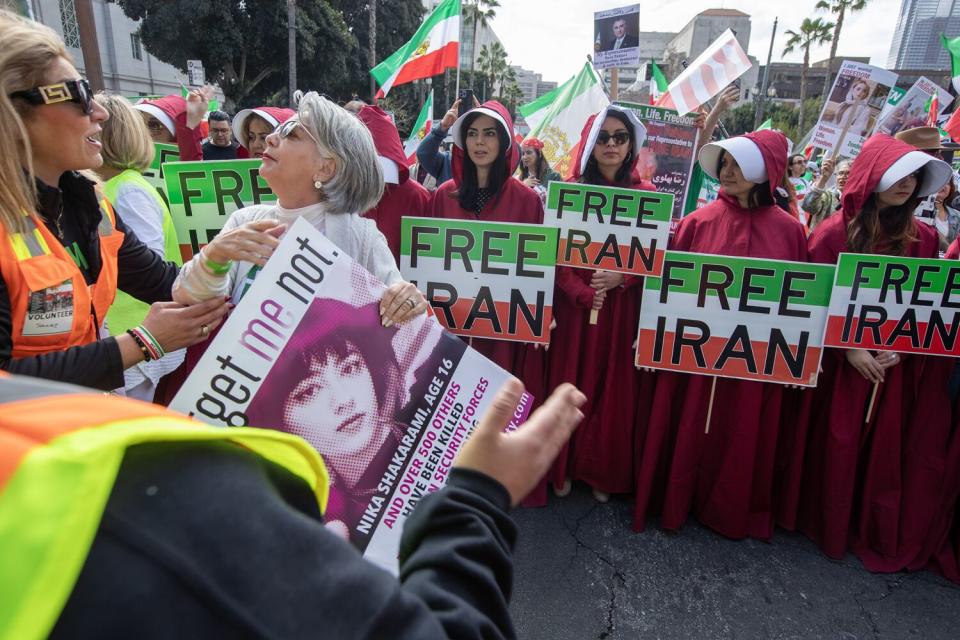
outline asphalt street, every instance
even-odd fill
[[[801,535],[777,530],[772,543],[727,540],[690,521],[679,534],[665,534],[654,521],[642,535],[630,531],[632,502],[615,497],[607,504],[597,503],[586,487],[578,486],[565,499],[551,498],[545,509],[518,509],[513,513],[520,529],[512,609],[519,637],[530,640],[584,639],[772,639],[817,638],[847,640],[921,638],[925,640],[960,639],[960,587],[930,573],[870,574],[852,554],[837,562],[824,557],[813,543]]]

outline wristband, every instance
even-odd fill
[[[216,262],[208,258],[204,257],[204,264],[209,271],[214,275],[219,276],[225,276],[229,271],[233,261],[227,261],[227,263],[222,263]]]
[[[156,359],[162,358],[166,354],[165,349],[161,346],[159,342],[146,327],[140,325],[134,328],[140,335],[148,341],[148,347],[152,347],[151,349],[155,354]]]

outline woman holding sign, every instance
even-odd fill
[[[457,118],[449,131],[454,141],[451,163],[453,178],[444,183],[433,193],[430,210],[432,217],[441,218],[535,224],[543,223],[544,210],[539,196],[513,176],[519,162],[519,152],[513,137],[513,122],[507,109],[499,102],[490,100]],[[534,345],[495,339],[473,338],[470,345],[496,364],[520,378],[530,393],[539,401],[545,397],[545,352]],[[541,485],[525,504],[536,507],[546,503],[545,485]]]
[[[951,428],[951,406],[947,385],[954,362],[953,358],[855,349],[827,349],[823,361],[823,372],[813,398],[798,527],[817,542],[828,556],[841,558],[849,545],[870,571],[888,572],[920,568],[928,561],[930,552],[923,547],[939,514],[939,491],[945,480],[945,460]],[[936,193],[952,174],[949,165],[883,133],[870,137],[853,163],[843,194],[841,213],[824,220],[809,237],[810,260],[835,264],[841,252],[937,259],[939,239],[934,227],[917,223],[913,213],[920,198]]]
[[[752,537],[770,539],[774,522],[774,463],[780,425],[791,418],[784,385],[756,381],[658,371],[653,402],[639,460],[634,528],[643,531],[647,514],[662,508],[662,526],[667,529],[680,529],[691,510],[703,524],[730,538]],[[678,251],[806,262],[806,236],[804,226],[775,204],[776,191],[787,170],[787,140],[779,131],[763,130],[703,146],[698,159],[705,173],[721,183],[718,200],[682,219],[670,248]]]
[[[152,251],[116,216],[101,187],[79,172],[98,168],[103,163],[101,129],[109,114],[94,99],[90,87],[77,71],[61,39],[47,27],[0,10],[0,86],[0,138],[5,146],[0,164],[0,370],[109,390],[124,387],[124,369],[206,339],[206,333],[220,323],[227,310],[222,298],[187,307],[169,301],[177,267]],[[140,324],[119,336],[100,338],[104,319],[118,289],[151,305]]]
[[[637,335],[641,278],[610,272],[558,266],[556,273],[555,313],[558,325],[553,337],[554,347],[551,352],[551,387],[567,381],[576,384],[588,397],[583,425],[555,465],[554,480],[558,495],[566,495],[571,480],[582,480],[591,486],[598,501],[605,502],[611,493],[629,493],[633,486],[633,462],[634,428],[639,400],[639,375],[633,364],[633,343]],[[656,191],[653,185],[636,177],[635,170],[647,130],[632,111],[611,105],[587,120],[581,135],[580,151],[573,167],[573,180],[587,184]],[[598,311],[595,323],[591,323],[592,310]]]

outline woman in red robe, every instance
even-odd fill
[[[558,266],[554,304],[557,326],[553,333],[550,353],[551,387],[570,381],[584,392],[589,401],[582,409],[585,417],[566,450],[562,452],[554,466],[554,483],[558,496],[569,492],[570,480],[581,480],[592,486],[596,499],[605,502],[611,493],[629,493],[633,487],[633,452],[640,374],[635,368],[633,343],[637,336],[642,278],[625,276],[617,273]],[[654,185],[635,176],[635,170],[646,134],[644,126],[632,111],[612,105],[588,119],[582,131],[578,154],[572,169],[572,180],[583,183],[655,191]],[[590,325],[589,318],[593,309],[598,310],[597,323]]]
[[[430,209],[432,217],[481,221],[542,224],[544,213],[539,196],[512,175],[519,164],[519,152],[513,137],[513,123],[507,109],[497,101],[488,101],[460,117],[451,127],[449,132],[454,141],[451,162],[453,178],[442,184],[432,195]],[[469,342],[474,349],[520,379],[535,399],[535,406],[545,398],[546,351],[537,345],[493,339],[473,338]],[[526,506],[543,506],[546,502],[546,483],[542,482],[522,504]]]
[[[691,510],[703,524],[728,537],[769,539],[772,534],[774,518],[774,467],[779,426],[785,415],[784,395],[792,392],[782,385],[719,377],[716,381],[710,430],[705,432],[713,377],[657,371],[654,397],[644,441],[640,443],[634,530],[643,531],[647,515],[661,511],[664,529],[680,529]],[[764,130],[706,145],[700,152],[700,164],[708,175],[721,182],[718,200],[682,219],[671,245],[672,250],[782,260],[807,261],[806,235],[802,224],[775,204],[776,191],[786,171],[787,139],[778,131]]]
[[[425,216],[428,212],[430,192],[415,180],[410,178],[407,162],[397,129],[389,115],[379,107],[364,105],[356,115],[367,127],[371,133],[383,171],[385,185],[383,195],[375,207],[363,215],[373,219],[386,240],[397,264],[400,265],[400,254],[401,218],[405,216]]]
[[[813,399],[799,517],[799,528],[817,542],[828,556],[839,559],[849,547],[870,571],[889,572],[923,567],[930,559],[929,538],[941,511],[941,491],[947,479],[946,461],[951,427],[951,405],[947,385],[955,360],[937,356],[831,349],[824,352],[823,373]],[[811,261],[836,264],[840,252],[938,258],[938,238],[935,228],[916,222],[913,212],[920,198],[938,191],[952,173],[948,165],[882,133],[869,138],[853,164],[843,194],[841,215],[832,216],[816,228],[808,241]],[[875,384],[877,391],[869,422],[865,422]]]

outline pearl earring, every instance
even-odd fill
[[[322,189],[323,185],[322,181],[318,179],[314,181],[314,185],[315,189],[319,190]]]

